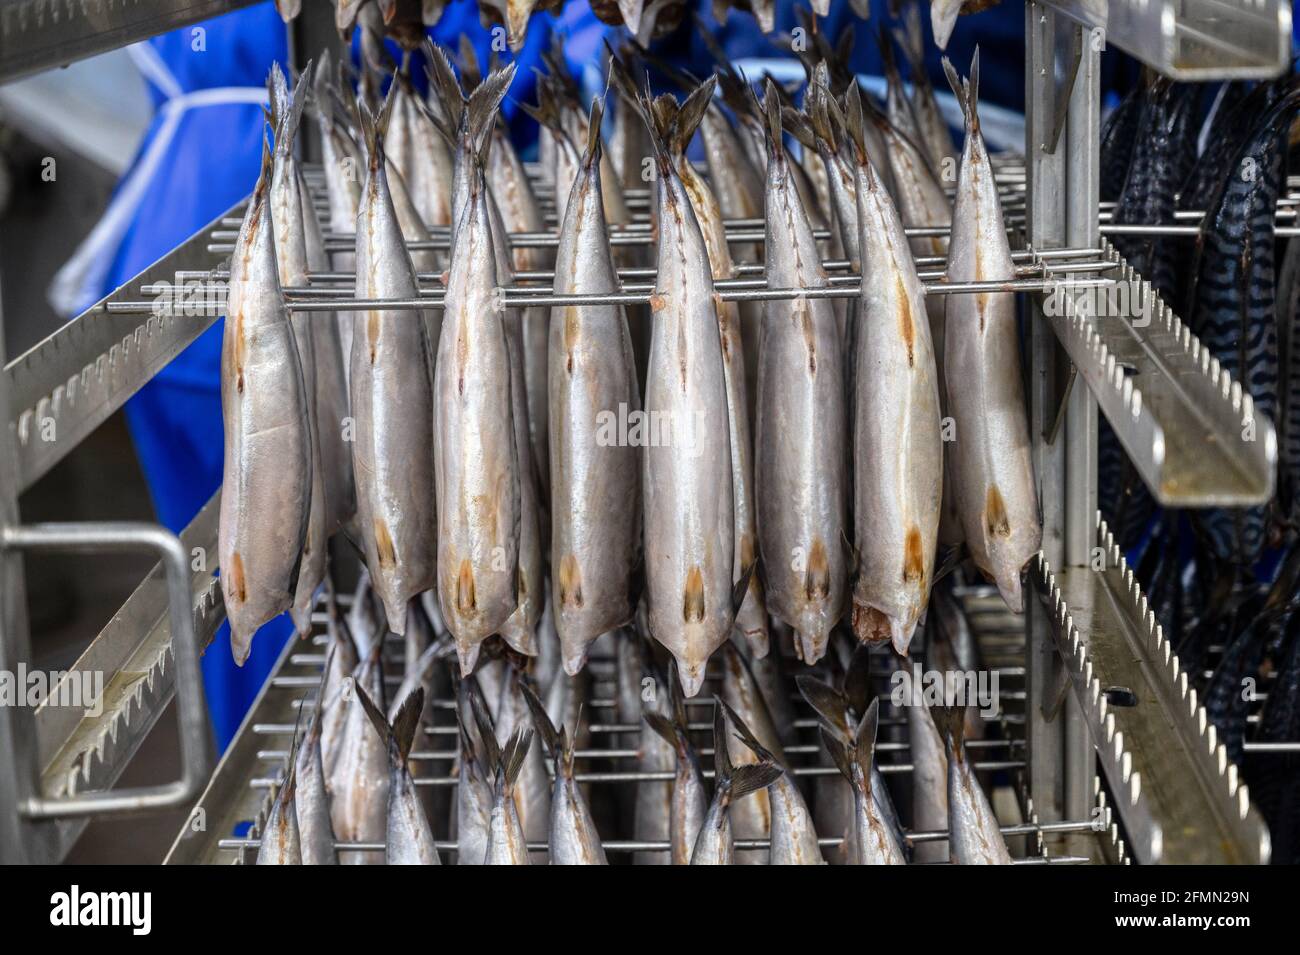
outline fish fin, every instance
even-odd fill
[[[512,735],[500,753],[500,760],[497,771],[497,787],[510,792],[519,776],[533,739],[533,731],[518,729]]]
[[[853,83],[849,88],[846,94],[845,115],[845,129],[849,143],[854,150],[857,161],[860,165],[868,163],[869,158],[865,143],[865,118],[861,90],[857,83]]]
[[[867,646],[860,643],[855,646],[844,680],[844,694],[853,712],[860,718],[865,712],[872,694],[870,680],[870,651]]]
[[[968,551],[964,542],[942,548],[942,554],[933,571],[933,581],[931,589],[960,566],[962,562],[968,555]]]
[[[501,761],[501,754],[492,720],[476,679],[470,678],[464,684],[467,688],[472,714],[482,750],[482,763],[489,772],[494,770]]]
[[[758,561],[756,557],[742,572],[740,577],[734,582],[731,597],[731,604],[733,615],[739,611],[750,588],[755,572]]]
[[[491,132],[499,114],[500,105],[512,83],[516,72],[516,63],[511,63],[502,69],[493,72],[475,89],[468,99],[467,110],[470,141],[474,152],[483,162],[491,142]]]
[[[717,80],[711,76],[695,88],[681,104],[678,109],[674,121],[671,136],[671,145],[674,151],[684,154],[687,149],[712,101]]]
[[[383,713],[357,679],[350,677],[352,681],[352,690],[370,721],[391,752],[394,748],[394,742],[392,728]]]
[[[822,740],[835,766],[850,784],[856,788],[861,785],[853,773],[852,764],[847,745],[825,728],[821,726],[820,731]]]
[[[901,19],[901,25],[891,31],[911,70],[914,85],[919,82],[918,76],[924,76],[924,55],[925,47],[918,3],[911,3]]]
[[[450,128],[444,128],[443,124],[438,123],[439,128],[444,134],[453,140],[462,120],[466,104],[460,83],[444,49],[427,38],[423,46],[426,74],[431,92],[438,97]]]
[[[849,739],[848,703],[845,697],[827,683],[808,674],[798,674],[796,678],[796,686],[805,700],[814,710],[817,716],[828,731],[845,741]]]
[[[669,667],[668,678],[669,705],[673,720],[683,731],[688,727],[685,699],[679,677],[675,667]]]
[[[783,106],[781,110],[781,124],[804,148],[815,151],[817,147],[817,138],[808,117],[791,107]]]
[[[387,94],[377,114],[372,114],[369,107],[363,100],[357,100],[357,104],[365,146],[369,159],[371,171],[379,169],[383,163],[383,139],[386,133],[395,100],[396,80],[390,86]]]
[[[726,717],[735,731],[736,737],[762,761],[777,763],[775,756],[760,743],[738,713],[723,700],[719,699],[719,703]]]
[[[970,135],[979,131],[979,123],[976,98],[978,83],[978,46],[972,60],[970,80],[963,81],[947,56],[942,58],[942,65],[950,87],[963,113],[967,134]]]
[[[865,713],[858,727],[854,750],[854,756],[865,777],[870,774],[874,758],[874,751],[877,738],[879,719],[879,698],[872,700]]]
[[[467,33],[462,33],[458,46],[458,58],[462,82],[467,89],[474,89],[482,80],[482,71],[476,51]]]
[[[760,762],[736,767],[730,779],[730,801],[734,802],[756,791],[767,788],[781,777],[783,771],[772,762]]]
[[[714,726],[713,731],[715,778],[715,786],[722,787],[729,785],[732,781],[733,767],[728,753],[726,727],[721,698],[715,696]]]
[[[288,155],[291,151],[301,122],[301,118],[309,96],[313,65],[310,60],[301,73],[291,93],[285,88],[284,93],[289,97],[287,103],[282,103],[277,111],[279,115],[274,125],[275,129],[276,150],[282,155]],[[280,83],[284,82],[283,74],[280,74]]]
[[[407,695],[400,705],[391,727],[392,738],[400,764],[406,764],[419,729],[419,722],[423,711],[425,696],[424,688],[418,686]]]
[[[278,133],[282,119],[289,114],[291,107],[291,97],[285,76],[278,61],[272,64],[267,76],[266,84],[268,92],[268,106],[265,110],[268,121],[277,137],[277,150],[279,147],[279,138]]]
[[[678,753],[682,752],[682,740],[678,732],[675,722],[655,711],[647,711],[643,713],[643,718],[648,726]]]
[[[589,169],[599,164],[602,152],[601,125],[603,120],[604,102],[603,97],[597,97],[592,100],[588,123],[588,136],[586,148],[581,158],[581,164],[583,168]]]
[[[840,529],[840,540],[843,547],[849,560],[848,577],[852,580],[856,575],[860,562],[860,558],[858,552],[842,527]]]
[[[949,755],[960,760],[964,756],[965,710],[962,706],[937,704],[929,708],[948,749]]]
[[[781,163],[785,162],[785,153],[781,120],[781,104],[777,94],[775,82],[769,77],[765,82],[763,105],[764,128],[769,154],[769,161]]]
[[[534,691],[527,683],[521,680],[519,685],[525,701],[531,714],[534,727],[547,757],[555,762],[560,753],[560,737],[543,704]],[[559,767],[556,762],[557,772]]]

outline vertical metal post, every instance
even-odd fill
[[[1040,3],[1026,6],[1026,152],[1029,243],[1036,249],[1094,246],[1098,242],[1099,50],[1089,31]],[[1052,566],[1087,565],[1093,543],[1093,517],[1096,506],[1096,403],[1082,382],[1072,386],[1069,366],[1039,305],[1031,304],[1030,405],[1034,458],[1044,522],[1043,551]],[[1089,818],[1096,758],[1079,704],[1066,689],[1045,609],[1031,594],[1026,599],[1027,729],[1030,791],[1038,815],[1045,820]],[[1070,852],[1088,851],[1080,839]]]
[[[1055,120],[1055,65],[1054,41],[1058,16],[1046,6],[1031,1],[1026,4],[1025,39],[1027,238],[1034,250],[1060,247],[1065,243],[1065,171],[1063,151],[1052,148]],[[1048,721],[1043,714],[1052,708],[1059,685],[1059,666],[1046,612],[1033,593],[1026,593],[1026,724],[1029,789],[1035,810],[1044,822],[1064,819],[1062,721]],[[1045,438],[1052,430],[1059,402],[1058,348],[1053,331],[1038,302],[1030,298],[1028,312],[1030,339],[1029,388],[1034,465],[1043,517],[1043,549],[1047,559],[1055,565],[1064,553],[1063,491],[1065,478],[1062,433],[1049,445]]]
[[[1093,247],[1101,240],[1098,221],[1100,120],[1100,51],[1104,36],[1101,31],[1070,22],[1066,28],[1074,32],[1079,61],[1069,99],[1065,141],[1060,146],[1066,153],[1068,192],[1066,215],[1066,241],[1073,247]],[[1095,514],[1097,506],[1097,447],[1098,407],[1090,390],[1080,385],[1070,393],[1065,424],[1066,483],[1063,511],[1066,529],[1064,564],[1087,567],[1095,539]],[[1086,819],[1093,803],[1093,782],[1096,771],[1095,754],[1080,706],[1072,693],[1065,708],[1065,767],[1064,790],[1066,815],[1072,819]]]

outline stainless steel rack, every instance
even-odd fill
[[[311,640],[289,644],[190,818],[204,823],[183,828],[166,859],[169,864],[248,864],[255,857],[273,788],[283,776],[299,707],[313,706],[327,639],[322,632]],[[1024,632],[1019,619],[1005,610],[992,587],[972,587],[957,591],[976,626],[985,658],[1011,685],[1001,690],[995,730],[1001,735],[967,743],[978,771],[1006,774],[1021,821],[1001,827],[1017,864],[1044,865],[1077,864],[1124,857],[1123,842],[1102,798],[1083,818],[1046,824],[1036,819],[1024,785],[1022,668]],[[613,660],[597,649],[589,665],[594,673],[592,697],[589,701],[591,745],[577,752],[577,780],[591,784],[591,801],[615,801],[623,788],[671,780],[673,773],[641,771],[622,765],[638,754],[624,742],[638,725],[617,722],[612,674]],[[412,754],[418,786],[455,787],[453,699],[435,699],[431,708],[435,715]],[[838,774],[834,768],[814,764],[817,721],[805,710],[795,723],[801,742],[784,748],[796,778]],[[631,852],[668,851],[668,843],[635,840],[630,832],[602,833],[602,846],[616,861]],[[689,704],[695,715],[690,724],[703,762],[711,758],[709,710],[711,694],[704,692]],[[880,741],[881,771],[888,777],[911,772],[906,743]],[[448,819],[434,819],[433,824],[440,852],[454,856],[457,844],[448,837]],[[912,844],[945,840],[946,831],[907,832]],[[339,850],[379,852],[382,844],[337,843]],[[737,840],[741,852],[766,848],[766,840]],[[881,727],[891,728],[906,722],[901,716],[884,716]],[[385,652],[401,653],[402,640],[390,636]],[[819,839],[825,850],[840,845],[840,838]],[[1089,849],[1082,855],[1068,852],[1082,841]],[[918,648],[913,657],[924,660],[924,648]]]
[[[987,654],[1021,673],[1020,708],[1004,717],[1005,751],[984,753],[1014,777],[1023,823],[1007,833],[1024,837],[1023,862],[1116,861],[1158,862],[1202,858],[1182,834],[1184,826],[1216,836],[1217,860],[1267,862],[1268,836],[1161,635],[1096,516],[1096,432],[1100,408],[1159,501],[1183,507],[1256,503],[1272,496],[1276,440],[1271,426],[1179,321],[1122,262],[1103,236],[1134,231],[1194,234],[1194,213],[1169,224],[1114,225],[1098,200],[1099,64],[1106,42],[1120,46],[1155,70],[1178,79],[1264,78],[1284,70],[1289,57],[1290,7],[1279,0],[1117,0],[1100,6],[1076,0],[1026,2],[1026,147],[1023,160],[999,161],[998,175],[1017,252],[1018,277],[1009,288],[1025,292],[1031,314],[1029,364],[1034,460],[1045,520],[1043,551],[1032,573],[1042,598],[1014,619],[974,588],[962,598]],[[22,525],[17,499],[221,315],[218,308],[172,308],[179,287],[208,302],[224,275],[221,259],[241,208],[236,206],[27,353],[5,362],[0,381],[0,418],[6,425],[0,462],[0,669],[12,671],[31,658],[21,554],[24,549],[152,547],[163,558],[74,666],[112,674],[103,714],[94,718],[56,707],[0,709],[0,861],[51,862],[64,857],[89,815],[193,803],[210,766],[197,658],[224,617],[215,574],[217,497],[207,504],[178,538],[153,525]],[[319,652],[290,645],[172,850],[170,861],[239,861],[247,856],[263,806],[265,786],[275,775],[302,686],[320,666]],[[0,6],[0,81],[245,5],[241,0],[89,0],[71,11],[51,0],[17,0]],[[183,779],[145,792],[113,790],[113,784],[167,703],[176,696],[183,716]],[[767,290],[760,263],[749,262],[721,290],[728,299],[855,294],[847,263],[831,263],[828,290]],[[304,311],[356,307],[347,275],[321,273],[288,297]],[[507,304],[540,305],[594,300],[550,295],[547,273],[522,273],[505,293]],[[1112,680],[1146,681],[1139,706],[1121,714],[1097,693]],[[1089,304],[1100,285],[1136,284],[1121,314],[1102,316]],[[988,288],[944,284],[941,260],[921,259],[928,294],[963,294]],[[619,244],[647,244],[646,195],[632,195],[639,219],[613,238]],[[617,724],[605,722],[586,762],[618,757]],[[654,270],[628,269],[620,301],[643,301]],[[437,307],[436,276],[424,275],[419,299],[383,304],[402,309]],[[1298,235],[1293,192],[1278,206],[1277,235]],[[734,242],[762,240],[761,221],[730,222]],[[450,734],[437,721],[425,729],[439,763]],[[584,767],[598,784],[635,784],[625,774]],[[1196,799],[1172,799],[1170,786],[1194,782]],[[547,245],[553,235],[516,235],[517,244]],[[1233,440],[1250,419],[1258,441]],[[606,846],[613,852],[644,848],[625,839]],[[1091,563],[1098,546],[1106,557],[1101,570]]]

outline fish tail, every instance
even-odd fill
[[[655,711],[646,711],[643,715],[646,724],[680,756],[685,756],[689,743],[684,734],[680,729],[676,722]]]
[[[775,756],[761,744],[737,712],[724,701],[719,698],[718,703],[722,710],[726,719],[731,725],[740,741],[758,757],[760,761],[776,762]]]
[[[513,81],[517,66],[512,63],[502,69],[494,71],[474,89],[469,98],[467,108],[469,134],[474,154],[478,157],[480,162],[485,162],[491,139],[490,134],[498,118],[500,105]]]
[[[439,127],[445,138],[454,139],[462,121],[465,108],[465,102],[460,83],[444,49],[426,38],[423,48],[426,75],[430,88],[438,98],[448,122],[448,127]]]
[[[849,739],[848,718],[848,702],[844,695],[825,682],[806,674],[801,674],[796,677],[796,686],[805,700],[814,710],[825,728],[833,735],[845,742]]]
[[[521,771],[533,738],[533,731],[521,729],[515,731],[500,752],[497,768],[496,789],[498,794],[511,793]]]
[[[417,686],[402,702],[391,725],[391,737],[397,761],[401,765],[406,765],[419,728],[419,722],[424,706],[425,694],[423,686]]]
[[[960,760],[964,754],[963,746],[966,721],[965,708],[960,706],[936,704],[930,708],[935,723],[945,741],[950,757]]]
[[[942,58],[943,69],[956,99],[962,110],[968,135],[979,133],[978,100],[979,51],[977,46],[973,55],[968,79],[962,80],[947,56]]]
[[[557,731],[546,710],[544,705],[535,692],[526,682],[520,681],[520,688],[531,715],[535,730],[547,757],[555,762],[560,754],[562,731]],[[560,766],[556,763],[557,772]]]
[[[357,106],[364,143],[369,159],[369,168],[373,172],[383,168],[383,141],[391,114],[397,84],[395,80],[391,85],[378,114],[372,114],[369,107],[364,100],[357,100]]]
[[[765,132],[770,162],[785,163],[785,155],[782,128],[781,104],[776,91],[776,85],[769,76],[765,84],[763,105],[765,124]]]
[[[592,101],[588,121],[588,137],[585,149],[581,159],[582,168],[589,170],[599,167],[602,151],[601,128],[605,103],[604,97],[595,97]]]
[[[497,740],[494,726],[476,679],[470,678],[463,683],[469,700],[471,712],[482,753],[482,764],[488,772],[494,771],[501,761],[501,752]]]
[[[385,716],[358,680],[349,677],[352,681],[352,689],[363,710],[383,741],[390,755],[396,761],[397,748],[392,728]],[[422,706],[422,690],[418,690],[420,694]]]
[[[854,747],[851,755],[855,760],[860,768],[864,777],[869,777],[874,758],[874,750],[877,738],[879,719],[879,699],[873,699],[858,726]]]

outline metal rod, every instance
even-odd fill
[[[1004,282],[986,281],[958,283],[930,282],[921,284],[924,295],[1037,292],[1045,295],[1091,287],[1107,287],[1115,284],[1111,279],[1080,280],[1021,279]],[[363,299],[347,298],[305,301],[286,297],[286,304],[294,312],[370,311],[407,311],[443,307],[441,298],[389,299]],[[590,306],[651,303],[652,293],[623,292],[605,294],[515,296],[507,295],[498,300],[499,307],[508,309],[547,306]],[[804,298],[815,299],[856,298],[860,293],[856,287],[831,286],[822,288],[736,289],[720,291],[717,296],[723,301],[772,301]],[[215,308],[224,307],[215,302],[172,302],[164,297],[153,302],[131,301],[105,303],[104,308],[110,313],[171,315],[193,313],[199,305]]]
[[[182,287],[163,282],[142,285],[140,291],[144,295],[164,295],[180,291],[198,301],[223,294],[227,289],[223,285],[198,286],[190,283]],[[286,286],[281,290],[292,299],[328,299],[355,294],[355,285]],[[766,279],[760,278],[715,279],[714,284],[715,291],[768,289]],[[1058,268],[1080,274],[1110,271],[1118,268],[1117,263],[1106,260],[1069,263]],[[553,294],[550,285],[508,285],[499,289],[503,294],[537,296]],[[418,290],[421,295],[441,295],[444,289],[437,277],[429,277],[427,273],[417,273],[417,281],[422,282]],[[832,287],[856,288],[862,279],[856,271],[848,271],[844,274],[830,275],[828,280]],[[1047,262],[1018,266],[1015,271],[1018,277],[1046,276]],[[650,294],[656,287],[650,283],[626,283],[621,289],[624,294]],[[918,277],[924,282],[941,283],[947,271],[943,269],[918,270]],[[517,281],[552,280],[552,272],[531,272],[514,276]],[[327,272],[333,282],[351,281],[354,276]],[[638,277],[655,279],[656,269],[637,269]],[[319,278],[309,274],[309,281]]]

